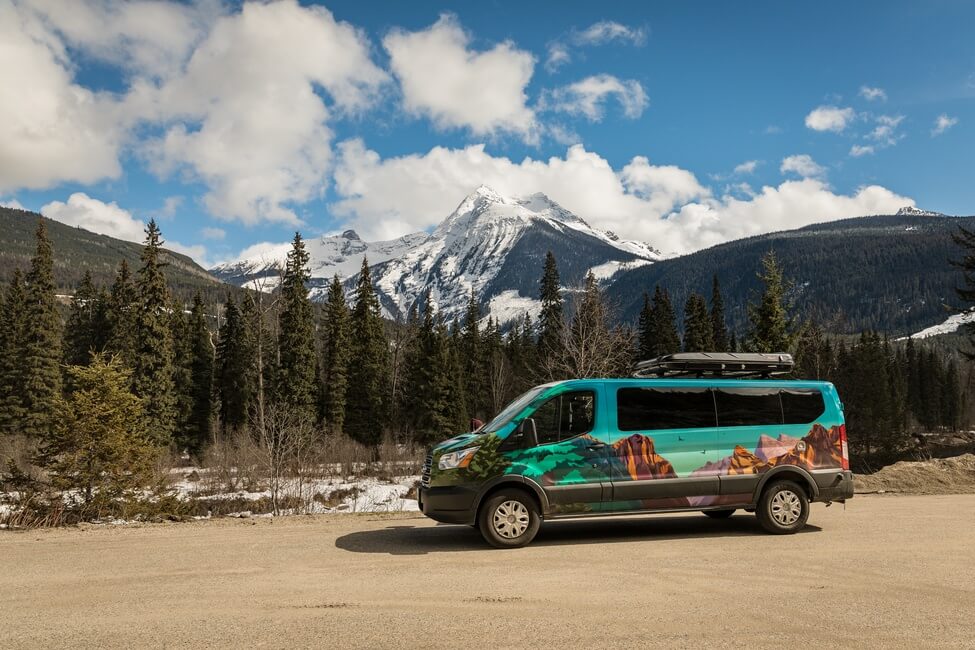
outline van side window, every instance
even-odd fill
[[[595,411],[595,393],[591,391],[571,391],[551,398],[536,410],[532,416],[535,421],[539,444],[547,444],[571,438],[591,431],[594,425]]]
[[[617,410],[618,430],[623,431],[636,431],[716,427],[714,404],[710,389],[693,387],[668,388],[632,387],[617,390]]]
[[[715,395],[718,417],[718,425],[722,427],[776,425],[783,424],[782,410],[778,388],[716,388]]]
[[[821,391],[813,389],[782,389],[781,398],[785,424],[810,424],[820,417],[825,412],[825,404]]]

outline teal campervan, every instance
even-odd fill
[[[790,355],[680,353],[639,364],[635,377],[623,379],[576,379],[537,386],[519,397],[478,430],[451,438],[435,446],[425,460],[418,499],[422,512],[436,521],[476,526],[488,543],[504,549],[529,544],[545,520],[654,512],[700,511],[712,518],[726,518],[739,509],[755,513],[765,531],[782,534],[795,532],[805,526],[811,502],[841,502],[854,496],[842,404],[832,383],[782,378],[793,368]]]

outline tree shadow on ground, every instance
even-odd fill
[[[766,534],[752,514],[740,514],[724,520],[713,520],[706,517],[648,517],[617,519],[566,520],[546,522],[531,545],[532,547],[580,544],[598,544],[641,541],[663,541],[676,539],[738,537]],[[336,540],[336,548],[359,553],[385,553],[395,555],[421,555],[433,553],[491,550],[475,528],[441,524],[436,526],[392,526],[346,534]],[[822,531],[820,527],[808,524],[799,534],[807,534]]]

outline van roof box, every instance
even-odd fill
[[[790,373],[795,365],[791,354],[783,353],[741,353],[689,352],[670,354],[637,363],[634,377],[642,378],[651,377],[708,376],[729,378],[758,377],[766,378]]]

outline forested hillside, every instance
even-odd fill
[[[950,237],[960,223],[975,227],[972,217],[943,217],[900,215],[855,218],[740,240],[621,273],[609,289],[609,296],[626,322],[636,322],[643,303],[643,291],[652,292],[657,283],[669,291],[674,305],[683,305],[690,292],[709,294],[713,275],[718,275],[728,307],[727,317],[734,332],[743,332],[748,321],[744,306],[761,285],[757,275],[763,253],[774,251],[787,277],[795,283],[789,295],[799,317],[815,319],[829,332],[842,333],[876,330],[895,335],[912,333],[946,319],[948,307],[956,302],[954,291],[959,276],[948,260],[960,256]]]
[[[59,293],[72,294],[80,284],[86,270],[90,272],[95,285],[106,287],[114,280],[119,264],[123,259],[133,268],[138,268],[143,246],[94,233],[45,218],[33,212],[0,207],[0,282],[7,284],[16,269],[26,270],[35,249],[35,234],[38,219],[44,219],[54,251],[54,276]],[[217,299],[225,294],[223,285],[187,256],[164,250],[160,253],[169,285],[177,296],[186,302],[198,289],[207,297]]]

